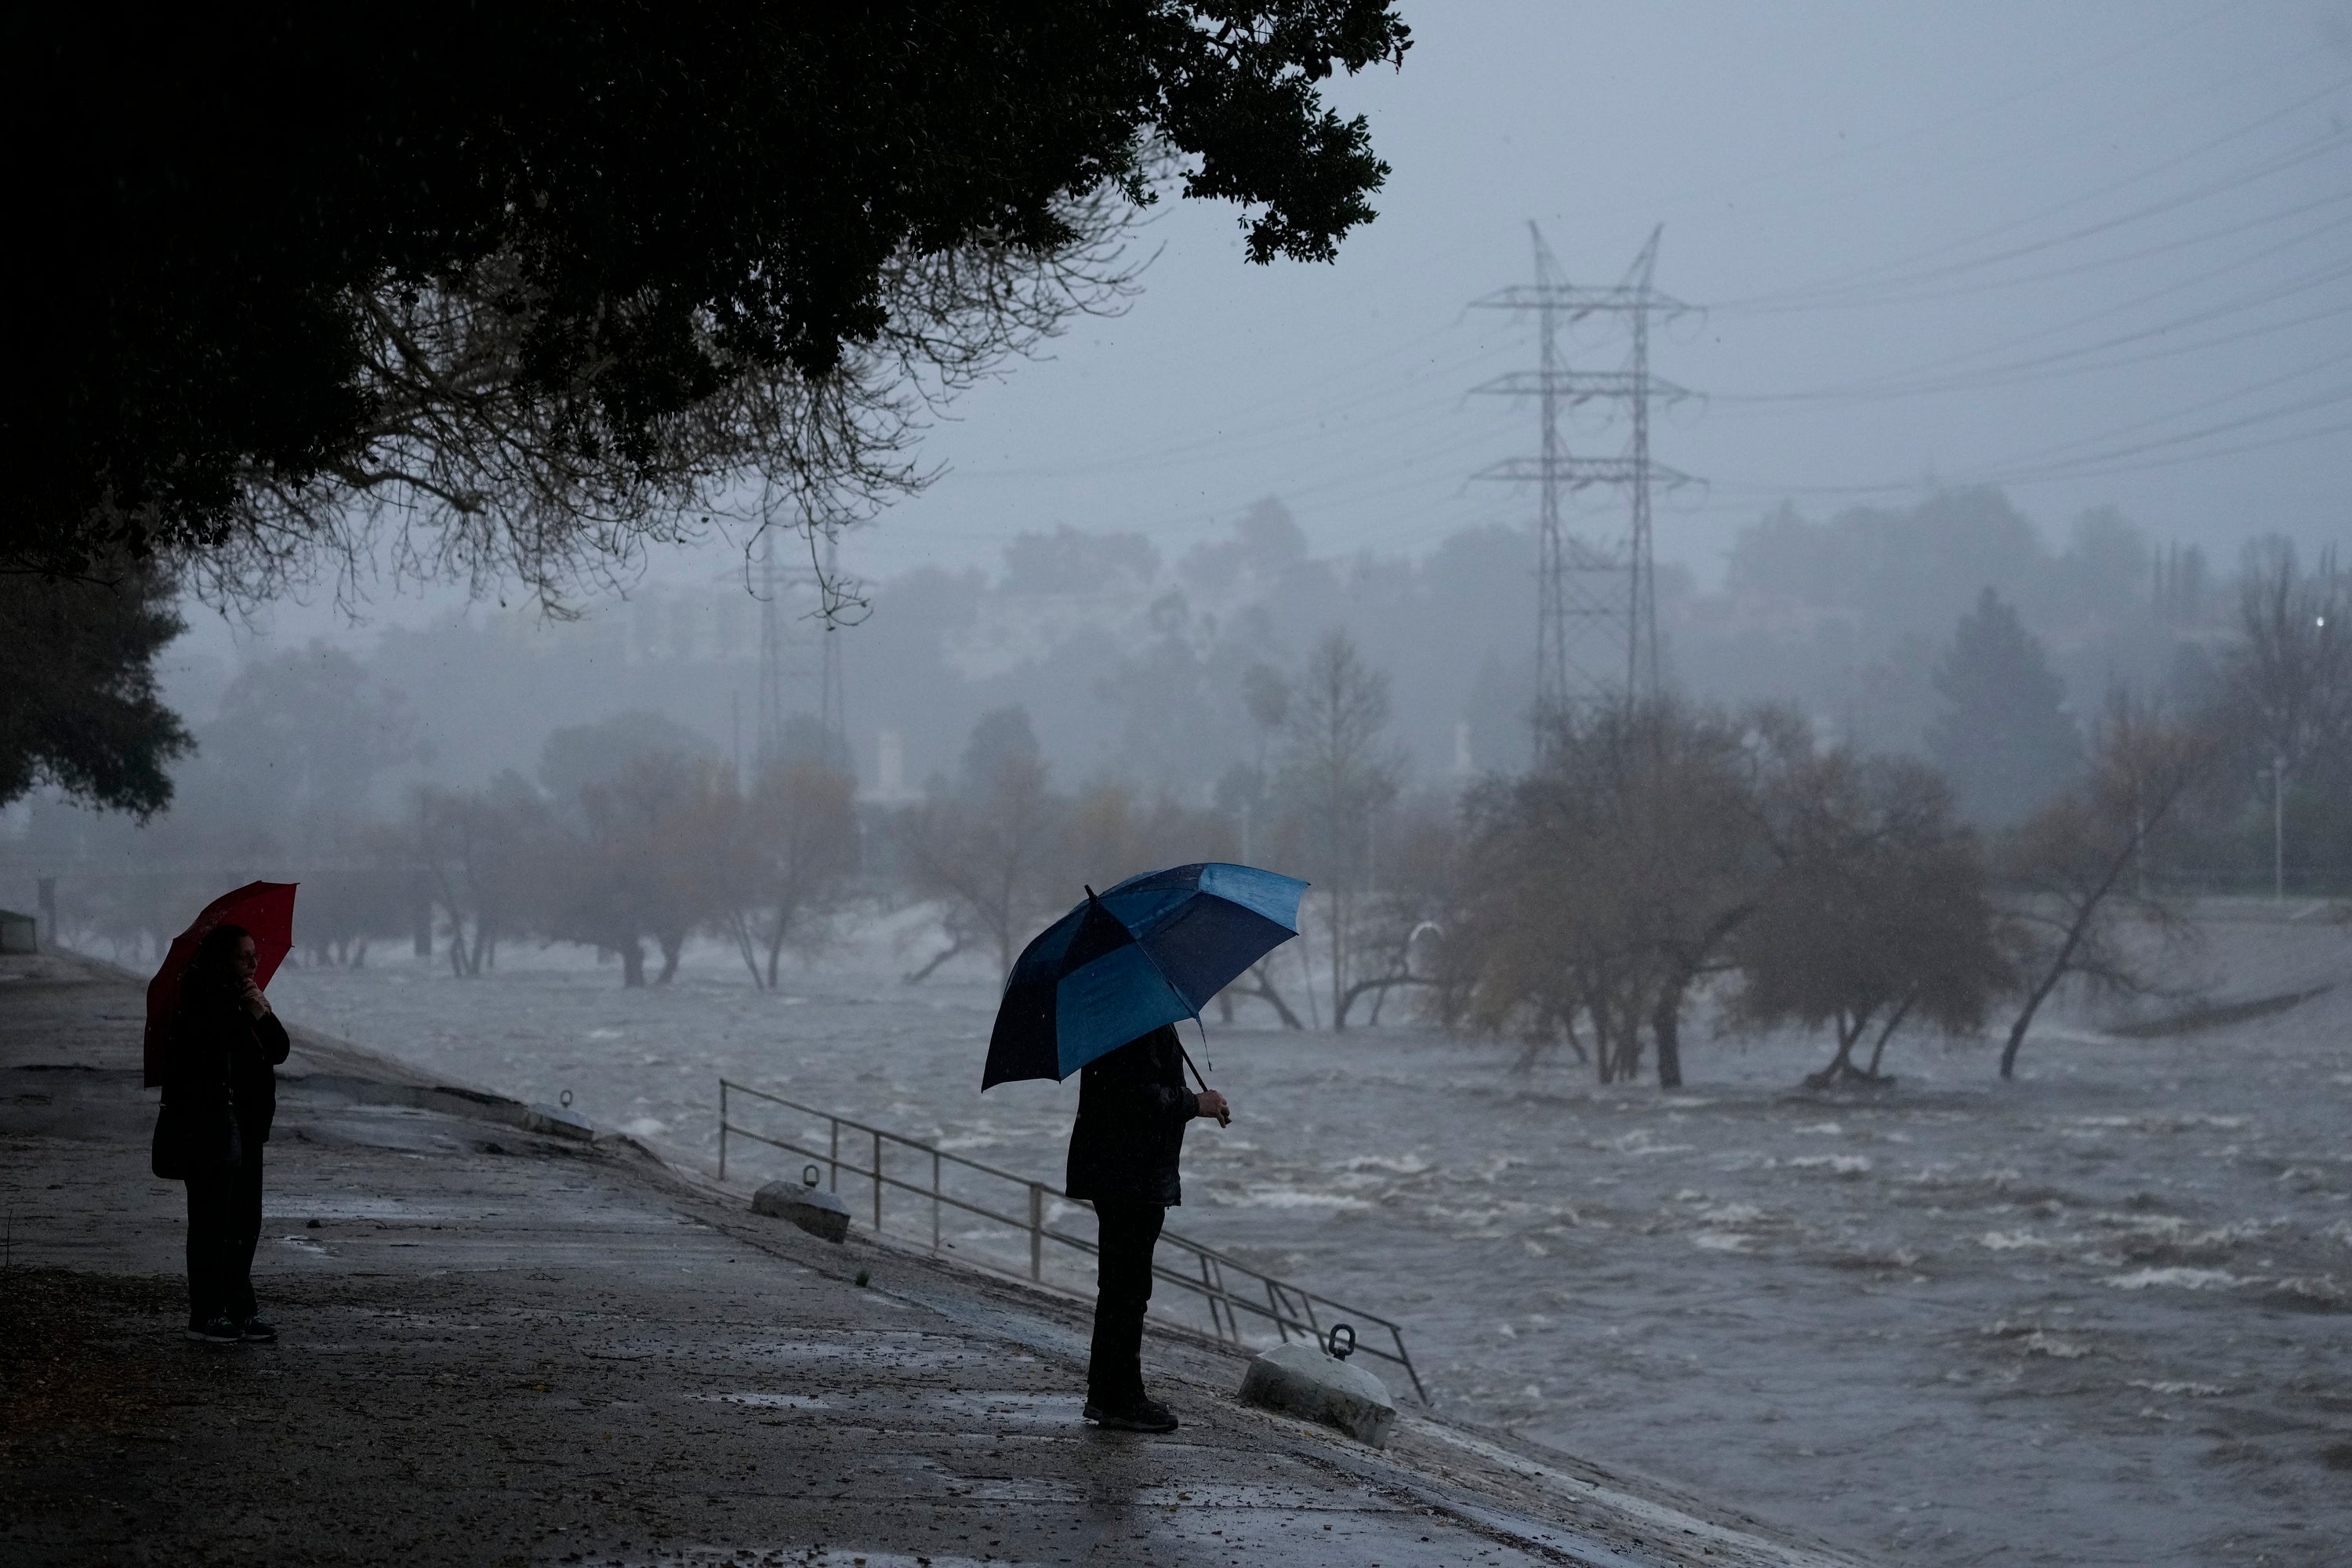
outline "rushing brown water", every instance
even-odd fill
[[[1232,1129],[1195,1128],[1187,1143],[1186,1204],[1172,1226],[1339,1298],[1400,1318],[1441,1404],[1572,1450],[1636,1467],[1906,1563],[2328,1563],[2352,1552],[2352,983],[2278,1014],[2204,1032],[2121,1041],[2063,1016],[2030,1042],[2020,1082],[1999,1083],[1990,1044],[1896,1043],[1892,1089],[1841,1100],[1791,1090],[1828,1053],[1817,1040],[1698,1043],[1685,1091],[1595,1087],[1570,1058],[1520,1067],[1515,1047],[1450,1040],[1415,1026],[1318,1035],[1212,1027],[1213,1077],[1237,1106]],[[691,1163],[712,1160],[719,1074],[902,1131],[1025,1174],[1057,1182],[1076,1084],[975,1089],[995,988],[976,976],[906,988],[878,938],[761,994],[715,950],[666,988],[625,993],[616,973],[559,952],[514,952],[498,974],[463,983],[425,965],[285,973],[272,989],[283,1014],[467,1081],[537,1100],[571,1089],[582,1111]],[[2221,999],[2263,997],[2352,978],[2352,936],[2340,928],[2261,921],[2214,923],[2200,962]]]

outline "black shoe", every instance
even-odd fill
[[[1146,1396],[1132,1405],[1111,1408],[1089,1400],[1083,1411],[1083,1417],[1107,1430],[1160,1434],[1177,1430],[1180,1425],[1177,1417],[1165,1405]]]
[[[212,1319],[200,1325],[190,1327],[185,1332],[191,1341],[220,1345],[234,1345],[241,1342],[244,1336],[238,1325],[232,1319],[224,1316]]]
[[[265,1318],[256,1315],[246,1320],[241,1328],[241,1338],[245,1342],[275,1343],[278,1336],[274,1324]]]

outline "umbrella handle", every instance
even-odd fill
[[[1208,1087],[1198,1067],[1192,1061],[1181,1044],[1180,1036],[1178,1039],[1180,1054],[1199,1085],[1202,1092],[1208,1092]],[[1229,1126],[1231,1120],[1230,1111],[1220,1114],[1220,1126]]]

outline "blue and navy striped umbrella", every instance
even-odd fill
[[[994,1025],[982,1087],[1028,1079],[1063,1079],[1087,1063],[1162,1025],[1198,1016],[1210,999],[1278,944],[1296,935],[1299,902],[1307,882],[1234,863],[1185,865],[1134,877],[1078,904],[1031,942],[1013,967]]]

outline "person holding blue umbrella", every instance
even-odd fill
[[[1086,1419],[1113,1429],[1160,1432],[1174,1431],[1179,1422],[1166,1405],[1147,1396],[1141,1378],[1140,1337],[1152,1288],[1153,1256],[1168,1207],[1181,1204],[1179,1157],[1187,1123],[1206,1115],[1229,1123],[1230,1105],[1217,1090],[1192,1091],[1184,1084],[1181,1047],[1172,1026],[1164,1025],[1087,1063],[1082,1069],[1079,1106],[1069,1148],[1066,1192],[1093,1205],[1098,1222],[1098,1285],[1088,1366]]]
[[[982,1089],[1004,1081],[1081,1073],[1080,1102],[1069,1150],[1066,1192],[1093,1205],[1098,1220],[1098,1283],[1084,1417],[1108,1429],[1160,1433],[1177,1429],[1177,1416],[1143,1389],[1139,1338],[1152,1285],[1152,1256],[1168,1208],[1181,1202],[1179,1161],[1186,1125],[1203,1115],[1229,1124],[1231,1106],[1192,1069],[1197,1091],[1184,1082],[1190,1061],[1171,1025],[1199,1016],[1207,1002],[1276,945],[1294,935],[1305,882],[1247,867],[1212,862],[1144,874],[1087,899],[1032,942],[1013,966],[992,1032]]]

